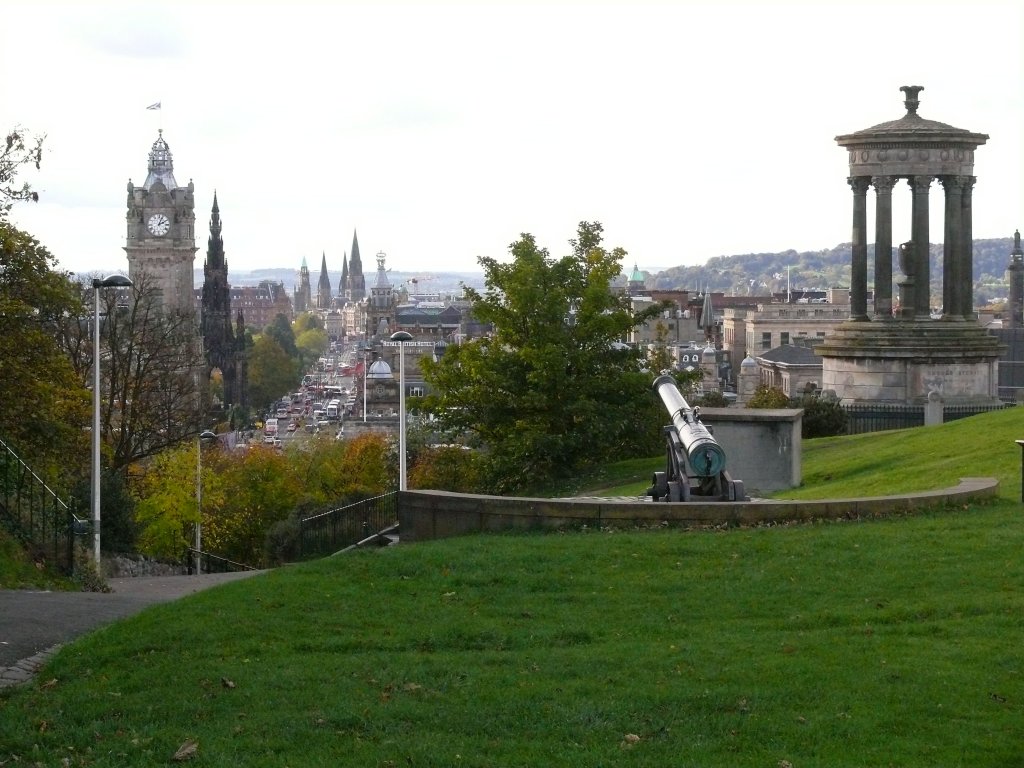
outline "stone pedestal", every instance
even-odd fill
[[[871,322],[850,321],[839,326],[814,350],[822,357],[822,390],[833,390],[843,403],[925,404],[931,392],[937,393],[946,405],[993,404],[998,402],[998,360],[1005,349],[996,338],[973,321],[930,320]]]

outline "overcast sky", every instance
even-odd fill
[[[64,269],[85,273],[125,271],[126,183],[145,181],[149,150],[162,127],[179,185],[195,181],[198,267],[205,256],[213,192],[217,190],[230,269],[319,267],[322,251],[336,273],[357,229],[365,271],[371,273],[378,250],[398,272],[476,271],[478,255],[502,258],[521,232],[530,232],[556,256],[563,255],[580,219],[603,222],[607,244],[627,249],[626,268],[656,269],[739,253],[826,249],[850,240],[851,207],[846,154],[833,139],[904,115],[902,85],[922,85],[920,116],[991,136],[975,157],[974,237],[1008,237],[1024,223],[1021,189],[1024,135],[1024,15],[1021,2],[798,4],[578,2],[497,4],[479,3],[192,4],[139,2],[128,4],[22,2],[4,6],[0,31],[0,129],[20,125],[48,137],[42,172],[23,175],[42,195],[39,205],[18,205],[12,218],[49,248]],[[909,191],[904,183],[895,190],[894,243],[909,239]]]

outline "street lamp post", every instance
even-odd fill
[[[400,373],[399,434],[399,491],[406,491],[406,419],[405,396],[404,355],[404,344],[413,338],[408,332],[398,331],[391,335],[391,340],[398,343],[400,352],[399,369]]]
[[[93,370],[93,412],[92,435],[92,466],[91,489],[93,512],[94,557],[97,574],[102,575],[101,566],[101,521],[100,488],[100,333],[100,289],[110,287],[127,287],[132,286],[131,280],[123,275],[113,275],[103,279],[93,278],[92,283],[94,298]]]
[[[201,574],[202,541],[201,537],[202,503],[202,448],[204,443],[209,443],[217,440],[217,435],[209,430],[205,430],[198,436],[197,445],[197,480],[196,484],[197,518],[195,529],[195,549],[196,565],[195,572],[197,576]]]
[[[368,359],[369,353],[373,351],[373,347],[368,344],[363,347],[364,357],[364,371],[363,394],[363,422],[365,423],[367,419],[367,403]]]

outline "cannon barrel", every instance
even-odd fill
[[[692,471],[702,477],[714,477],[723,472],[726,466],[725,452],[708,430],[699,420],[680,392],[672,376],[662,375],[655,379],[653,386],[669,413],[673,426],[686,453],[688,463]]]

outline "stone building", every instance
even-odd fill
[[[193,266],[197,248],[195,244],[194,186],[191,179],[186,187],[180,187],[174,177],[172,154],[161,130],[149,153],[148,170],[144,183],[137,187],[129,180],[127,187],[127,236],[125,248],[129,265],[129,277],[138,288],[149,284],[155,288],[163,310],[168,313],[195,313],[195,300],[193,284]]]
[[[850,306],[847,300],[848,293],[847,289],[830,289],[826,303],[805,304],[777,303],[766,302],[751,308],[728,308],[724,310],[722,324],[722,345],[732,361],[742,361],[749,355],[753,358],[765,351],[788,344],[804,343],[808,340],[824,340],[828,334],[850,318]]]
[[[273,322],[278,314],[283,314],[290,322],[294,319],[293,306],[283,283],[263,280],[256,286],[231,287],[231,300],[232,306],[243,313],[248,326],[258,332]]]
[[[757,383],[780,390],[793,399],[810,390],[821,390],[822,362],[820,357],[816,355],[812,347],[801,344],[787,344],[760,353],[755,357],[759,379]]]
[[[389,340],[391,334],[396,330],[395,314],[396,308],[396,297],[385,268],[386,253],[378,252],[376,257],[377,263],[377,273],[366,304],[366,338],[375,341]]]

